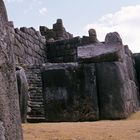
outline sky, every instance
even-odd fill
[[[23,27],[23,26],[36,28],[38,30],[40,25],[49,27],[47,28],[52,28],[52,25],[57,21],[55,20],[59,18],[63,19],[63,23],[67,31],[71,33],[75,36],[80,36],[87,35],[90,28],[94,28],[97,32],[98,38],[100,41],[104,41],[105,36],[107,33],[117,31],[120,35],[123,40],[123,43],[128,45],[132,52],[140,52],[140,0],[4,0],[7,9],[9,20],[14,22],[15,27]]]

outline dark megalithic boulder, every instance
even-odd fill
[[[97,98],[96,83],[95,68],[94,64],[85,64],[79,65],[76,63],[62,63],[60,64],[46,64],[42,72],[43,84],[44,103],[45,107],[46,119],[48,121],[54,122],[59,121],[85,121],[98,120],[99,118],[98,100]]]
[[[4,138],[3,135],[3,130],[0,133],[0,138],[3,140],[3,139],[8,140],[21,140],[23,139],[21,125],[20,115],[19,106],[17,89],[16,84],[15,70],[13,56],[13,44],[14,40],[13,36],[14,32],[12,26],[9,26],[9,22],[7,21],[7,17],[6,10],[4,5],[3,0],[1,0],[0,3],[0,120],[2,123],[2,125],[0,124],[0,129],[5,129],[4,130]],[[3,127],[1,127],[2,126],[3,124]]]
[[[135,64],[136,71],[137,73],[137,77],[139,85],[140,87],[140,53],[136,53],[132,56],[134,56]]]
[[[24,69],[22,67],[18,66],[16,68],[17,86],[18,88],[19,99],[20,111],[22,123],[25,123],[27,120],[27,109],[29,96],[28,91],[28,84]]]
[[[126,71],[124,66],[123,63],[117,62],[102,62],[104,63],[100,63],[96,64],[97,72],[98,89],[99,93],[99,99],[100,117],[102,119],[122,119],[127,118],[130,113],[135,112],[138,107],[134,105],[137,100],[133,97],[137,95],[137,91],[135,87],[132,82],[128,79]]]

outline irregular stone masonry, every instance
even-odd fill
[[[17,64],[41,64],[46,62],[46,56],[45,51],[46,41],[44,37],[40,35],[40,33],[33,28],[27,28],[23,27],[19,29],[16,28],[15,31],[15,37],[14,52],[15,60]]]
[[[45,50],[47,58],[47,61],[53,63],[60,63],[75,62],[79,61],[78,58],[77,48],[80,46],[84,46],[82,48],[87,45],[90,44],[94,43],[93,42],[92,38],[91,38],[88,36],[83,36],[82,38],[78,37],[70,38],[71,39],[56,40],[51,42],[47,42],[46,46],[46,50]]]
[[[66,90],[61,87],[55,87],[56,79],[59,81],[56,82],[60,83],[60,80],[65,74],[58,80],[57,76],[49,75],[51,76],[48,81],[53,83],[54,87],[49,87],[49,83],[43,86],[48,77],[44,74],[47,74],[47,69],[42,71],[42,65],[31,65],[24,68],[26,72],[29,85],[30,98],[29,105],[30,110],[28,113],[28,121],[32,122],[45,121],[74,121],[87,120],[110,119],[119,119],[128,117],[131,113],[137,111],[139,104],[138,97],[139,99],[137,80],[135,75],[135,71],[133,65],[133,57],[130,51],[127,46],[122,46],[122,41],[118,33],[114,32],[106,35],[105,42],[99,42],[95,35],[89,36],[85,36],[82,38],[77,37],[69,39],[46,41],[46,46],[44,50],[46,57],[47,67],[49,63],[52,63],[50,71],[55,72],[59,75],[61,75],[61,65],[64,64],[63,68],[68,74],[69,68],[67,71],[67,63],[72,62],[78,62],[77,75],[73,74],[73,72],[69,75],[66,74],[67,77],[74,80],[76,75],[78,81],[78,71],[82,71],[80,65],[82,66],[87,65],[90,69],[90,64],[96,63],[95,68],[95,77],[97,77],[97,86],[99,89],[97,90],[97,97],[94,98],[94,105],[86,103],[89,108],[89,114],[95,114],[90,116],[91,115],[84,114],[80,115],[80,110],[76,108],[83,105],[79,104],[82,97],[77,95],[77,99],[75,97],[79,92],[85,85],[85,93],[82,94],[82,96],[87,92],[87,86],[91,87],[89,82],[86,80],[88,84],[84,84],[82,87],[79,83],[75,83],[75,88],[71,87],[71,92],[69,89],[70,84],[65,86]],[[64,105],[61,109],[61,101],[58,101],[60,106],[54,107],[57,101],[56,98],[60,93],[60,91],[62,95],[67,92],[67,96],[75,96],[71,98],[75,101],[71,101],[70,107],[67,107],[67,103],[64,111],[63,109]],[[111,72],[111,68],[115,71],[112,70],[112,76],[110,73],[110,79],[111,83],[107,82],[105,86],[104,82],[109,78],[105,79],[105,75],[108,75],[104,72]],[[66,116],[70,116],[69,109],[73,112],[74,111],[79,112],[76,116],[71,114],[71,118]],[[112,102],[110,101],[118,97],[118,106],[114,106],[116,105],[115,101]],[[52,115],[53,112],[56,113],[57,107],[61,111],[56,114],[58,115]],[[21,28],[21,32],[30,32],[25,28]],[[91,89],[88,94],[91,95],[96,95]],[[84,79],[89,79],[87,77],[84,78],[81,82],[81,84],[85,83]],[[54,96],[54,98],[50,100],[50,96],[45,94],[52,94],[51,97]],[[113,75],[116,75],[117,82],[113,79]],[[115,83],[111,87],[108,85]],[[81,102],[86,102],[86,98]],[[105,109],[110,107],[109,111]],[[45,81],[41,81],[46,77]],[[129,86],[130,90],[126,90]],[[42,94],[42,90],[46,90]],[[124,98],[127,94],[128,98]],[[65,98],[63,102],[67,102]],[[123,101],[119,103],[119,99]],[[53,104],[50,106],[50,101]],[[85,72],[83,69],[83,76]],[[73,91],[75,94],[71,95]],[[55,65],[57,65],[57,70],[55,66]],[[70,71],[71,70],[73,66],[71,66]],[[54,84],[52,81],[54,78]],[[103,101],[107,99],[109,101]],[[95,103],[99,103],[99,106]],[[127,81],[125,83],[122,81]],[[45,61],[41,63],[40,64],[44,63]],[[104,71],[102,72],[103,67]],[[51,112],[49,108],[51,108]],[[49,101],[49,106],[48,105]]]
[[[61,19],[58,19],[56,23],[54,24],[53,25],[53,29],[48,29],[48,28],[44,26],[40,26],[40,29],[41,35],[45,36],[45,37],[47,41],[56,40],[60,40],[69,39],[73,38],[73,35],[66,31],[63,25],[63,23]]]
[[[27,121],[30,122],[39,121],[43,121],[45,120],[44,109],[43,97],[42,88],[42,84],[41,71],[41,67],[43,66],[39,65],[24,65],[25,72],[27,76],[29,88],[29,94],[30,96],[28,104],[28,108]]]
[[[46,49],[46,53],[48,62],[55,63],[71,62],[76,62],[77,60],[77,45],[80,43],[78,43],[80,38],[78,37],[75,38],[66,40],[62,40],[53,42],[48,42],[46,46],[47,46]]]
[[[0,0],[0,139],[3,140],[23,140],[21,125],[21,122],[19,108],[18,94],[17,90],[15,74],[15,66],[13,56],[14,55],[13,51],[14,35],[13,37],[14,32],[12,23],[10,22],[8,22],[6,10],[4,5],[3,0]]]

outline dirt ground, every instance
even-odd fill
[[[29,124],[24,124],[23,126],[24,136],[24,140],[140,140],[140,111],[139,111],[126,120],[116,121],[99,121],[95,122],[67,123],[47,123]]]

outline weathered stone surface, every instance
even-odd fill
[[[46,120],[49,121],[85,121],[98,120],[99,116],[98,103],[96,87],[96,82],[95,69],[94,64],[85,65],[87,64],[78,65],[77,63],[63,63],[61,64],[47,64],[44,68],[43,73],[42,71],[43,85],[43,91],[45,102],[45,106]]]
[[[65,40],[61,40],[53,42],[47,43],[46,53],[48,62],[53,63],[60,63],[75,62],[77,61],[77,44],[79,44],[79,42],[80,38],[78,37],[76,37],[71,39]]]
[[[103,43],[97,42],[99,41],[91,42],[90,44],[82,46],[78,46],[78,58],[79,62],[89,63],[94,62],[92,63],[100,62],[104,62],[121,61],[123,58],[123,54],[124,46],[122,45],[122,41],[118,33],[117,32],[113,32],[106,35],[105,42]],[[89,32],[89,35],[92,36],[93,39],[96,40],[96,34],[95,30],[91,29]]]
[[[122,40],[120,36],[117,32],[110,32],[112,33],[108,33],[105,38],[105,43],[108,44],[122,44]]]
[[[33,27],[29,28],[24,27],[14,30],[12,23],[8,21],[5,7],[2,0],[0,2],[0,92],[0,140],[23,140],[22,136],[21,123],[19,109],[19,103],[20,101],[21,116],[22,122],[26,122],[27,108],[27,94],[21,94],[28,92],[27,80],[28,79],[29,85],[30,98],[28,106],[30,108],[28,111],[28,121],[32,122],[47,121],[89,121],[101,119],[123,119],[127,117],[138,109],[140,102],[140,98],[138,84],[134,67],[135,65],[139,83],[140,86],[140,54],[134,54],[136,66],[135,64],[133,56],[127,45],[123,45],[122,40],[117,32],[113,32],[106,35],[105,42],[99,42],[97,38],[96,32],[93,28],[89,30],[89,36],[85,36],[82,38],[77,37],[75,38],[64,28],[62,20],[59,18],[53,26],[53,30],[43,26],[40,27],[40,32],[36,31]],[[27,64],[31,66],[25,66],[25,71],[27,75],[27,79],[23,70],[24,69],[17,71],[17,76],[19,97],[17,93],[14,59],[17,64]],[[41,75],[42,64],[47,62],[52,62],[44,65],[42,72],[42,78]],[[97,80],[97,87],[96,84],[96,78]],[[70,62],[76,62],[74,63],[68,63]],[[43,88],[43,94],[42,91],[42,86]]]
[[[0,122],[0,140],[5,140],[5,130],[3,126],[3,124],[4,123]]]
[[[28,88],[28,84],[26,76],[23,68],[19,66],[17,66],[16,69],[16,73],[17,83],[19,98],[20,111],[22,123],[28,122],[27,121],[27,110],[29,97]]]
[[[14,39],[13,32],[14,32],[10,24],[8,23],[6,13],[3,2],[2,0],[0,2],[0,119],[3,123],[3,127],[5,130],[5,140],[21,140],[23,139],[22,134],[20,116],[19,107],[17,90],[16,83],[15,70],[14,66],[13,53],[13,43]],[[3,134],[1,134],[0,137],[3,137]]]
[[[40,35],[35,29],[31,27],[32,28],[21,27],[23,28],[18,29],[17,27],[15,30],[15,35],[14,33],[15,38],[14,47],[14,58],[16,63],[19,64],[38,64],[36,65],[40,64],[45,63],[47,60],[45,52],[46,44],[46,42],[45,37]]]
[[[140,53],[136,53],[134,54],[135,66],[137,74],[137,77],[139,85],[140,87]]]
[[[92,43],[99,43],[98,39],[97,38],[96,30],[95,29],[91,29],[88,31],[90,40]]]
[[[98,91],[99,103],[100,111],[100,115],[101,119],[123,119],[128,117],[131,113],[136,111],[137,110],[139,106],[138,95],[138,90],[136,85],[134,81],[130,80],[130,77],[129,79],[127,68],[124,63],[118,62],[104,62],[102,63],[97,63],[96,65],[97,71]]]
[[[4,21],[8,21],[6,8],[5,7],[3,0],[1,0],[0,3],[0,16]]]
[[[78,61],[81,63],[90,63],[105,62],[120,61],[122,60],[122,47],[124,46],[120,45],[115,45],[117,44],[112,45],[108,45],[101,43],[95,45],[93,44],[82,46],[78,46]]]

